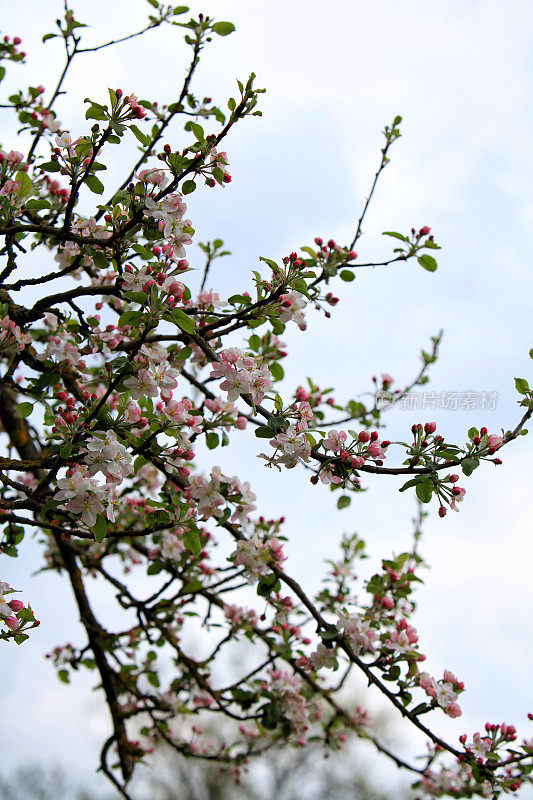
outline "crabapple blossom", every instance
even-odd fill
[[[7,450],[0,464],[1,551],[12,558],[28,545],[25,530],[37,530],[45,567],[69,581],[85,635],[82,644],[57,647],[48,656],[66,683],[81,669],[93,670],[111,711],[109,737],[101,755],[101,769],[127,799],[134,765],[163,743],[183,754],[218,762],[238,779],[251,757],[275,746],[304,746],[308,740],[339,749],[350,734],[362,737],[415,776],[417,790],[435,798],[447,792],[461,798],[515,791],[528,776],[531,739],[514,751],[515,726],[486,724],[487,736],[462,734],[460,750],[433,729],[430,714],[458,717],[462,684],[449,669],[438,679],[418,670],[424,658],[411,619],[423,560],[421,540],[424,511],[420,508],[409,549],[378,560],[378,570],[362,581],[357,560],[369,557],[356,533],[343,534],[339,552],[328,559],[322,586],[310,595],[303,574],[292,574],[284,550],[299,520],[265,516],[249,481],[208,463],[216,448],[261,450],[256,439],[266,439],[271,450],[258,454],[268,466],[309,472],[313,489],[345,509],[364,486],[365,473],[402,475],[421,503],[434,504],[441,519],[466,496],[458,477],[470,472],[516,438],[533,412],[533,395],[526,380],[515,379],[524,415],[514,428],[499,435],[471,428],[464,447],[436,435],[437,421],[413,424],[410,434],[395,436],[395,462],[382,466],[391,442],[380,435],[387,418],[376,398],[386,393],[390,406],[427,381],[441,336],[423,356],[423,368],[405,390],[390,391],[392,375],[376,370],[368,391],[355,386],[352,401],[310,376],[292,392],[284,382],[289,346],[281,339],[289,322],[306,332],[308,310],[327,319],[342,309],[338,287],[354,278],[356,252],[373,186],[349,245],[327,235],[276,261],[263,255],[249,282],[227,297],[217,276],[217,258],[230,254],[221,238],[199,244],[200,253],[186,252],[195,234],[187,215],[186,195],[232,183],[225,144],[242,118],[260,114],[254,73],[220,109],[210,97],[198,102],[194,82],[201,53],[214,37],[231,33],[233,25],[202,13],[183,23],[184,7],[161,6],[144,31],[126,35],[134,47],[143,33],[170,22],[192,53],[181,89],[164,103],[115,88],[95,100],[87,98],[75,141],[55,114],[68,85],[69,66],[79,53],[101,48],[81,46],[85,26],[67,6],[58,25],[68,59],[55,92],[31,86],[8,98],[5,109],[16,114],[20,137],[29,137],[20,150],[0,150],[1,283],[0,302],[0,425]],[[431,742],[423,762],[388,750],[364,709],[345,701],[342,686],[357,670]],[[438,246],[427,225],[387,234],[395,239],[391,257],[359,265],[401,268],[412,259],[432,273]],[[0,639],[22,644],[37,621],[7,583],[0,582]],[[139,147],[121,185],[103,187],[98,172],[119,163],[124,143],[134,137]],[[216,674],[239,637],[255,652],[235,665],[236,676],[225,683]],[[400,133],[398,116],[385,130],[376,182]],[[207,737],[201,727],[205,717],[229,721],[223,743]],[[102,586],[111,587],[117,620],[107,618],[107,600],[94,613],[93,602]],[[1,60],[21,60],[14,39],[0,42]],[[21,262],[34,250],[39,257],[22,271]],[[113,32],[107,48],[124,40]],[[442,766],[440,757],[456,759],[454,766]],[[315,371],[312,358],[303,374]]]
[[[337,628],[344,632],[355,655],[359,655],[368,651],[373,651],[375,648],[373,641],[377,636],[377,631],[370,627],[370,621],[363,620],[356,614],[349,614],[342,612],[337,621]]]

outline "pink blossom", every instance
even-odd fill
[[[336,452],[342,449],[347,438],[347,434],[343,431],[339,432],[335,430],[331,430],[328,434],[323,440],[323,446],[327,449]]]
[[[456,702],[451,702],[445,709],[445,713],[452,718],[458,717],[462,715],[462,711],[460,707]]]

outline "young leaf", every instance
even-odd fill
[[[180,309],[175,309],[172,313],[172,319],[181,329],[187,333],[192,334],[195,328],[194,320],[183,311]]]
[[[390,231],[386,231],[381,235],[384,235],[392,237],[398,239],[402,241],[407,242],[409,241],[407,237],[397,232]]]
[[[233,23],[225,21],[221,21],[213,24],[212,27],[213,32],[214,32],[221,36],[226,36],[230,34],[235,31],[235,27]]]
[[[337,503],[337,509],[341,509],[345,508],[349,506],[351,502],[351,498],[349,496],[343,495],[338,498]]]
[[[33,405],[28,402],[24,402],[17,405],[16,411],[18,418],[24,418],[28,417],[31,413],[33,409]]]
[[[349,270],[345,269],[341,270],[339,274],[341,279],[346,282],[350,282],[354,280],[355,276],[353,272]]]
[[[84,182],[93,193],[102,194],[104,190],[104,186],[100,180],[94,175],[87,175]]]
[[[211,432],[206,435],[206,443],[209,450],[215,449],[219,443],[219,437],[217,433]]]
[[[195,191],[196,187],[195,181],[191,180],[186,180],[182,185],[181,189],[183,194],[186,195]]]
[[[193,530],[189,529],[184,532],[183,537],[183,543],[186,549],[192,552],[195,557],[199,555],[201,551],[201,544],[199,536],[197,532]]]
[[[424,269],[428,271],[433,272],[437,269],[437,263],[435,259],[431,256],[425,254],[417,258],[418,262]]]
[[[424,482],[420,482],[416,487],[416,494],[419,500],[424,503],[428,503],[431,501],[432,491],[433,488],[431,483],[426,481]]]
[[[107,523],[104,517],[100,514],[97,514],[96,522],[92,529],[94,536],[96,542],[101,542],[105,538],[107,531]]]

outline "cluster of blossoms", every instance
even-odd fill
[[[254,533],[249,539],[242,540],[237,543],[237,549],[229,556],[235,566],[243,566],[249,583],[253,583],[258,578],[269,573],[270,569],[273,564],[280,566],[285,559],[282,549],[282,542],[275,537],[264,540],[260,538],[258,534]]]
[[[14,349],[20,352],[24,349],[26,345],[32,343],[32,337],[28,334],[24,334],[19,326],[11,319],[7,315],[0,319],[0,350],[5,349]]]
[[[65,477],[57,480],[59,490],[54,496],[54,500],[65,504],[65,509],[81,517],[83,524],[92,528],[96,523],[97,515],[104,513],[104,503],[106,517],[111,522],[115,522],[116,507],[121,503],[117,493],[117,488],[132,471],[132,457],[126,447],[118,441],[115,432],[111,431],[95,431],[86,444],[85,464],[69,469]],[[100,472],[105,476],[106,482],[102,485],[93,477]]]
[[[280,296],[280,302],[279,319],[284,324],[290,321],[295,322],[302,331],[306,330],[307,324],[305,317],[301,310],[307,306],[307,301],[301,293],[296,290]]]
[[[377,638],[377,631],[371,627],[371,622],[368,620],[364,620],[357,614],[349,614],[345,613],[340,615],[337,624],[338,629],[343,632],[346,636],[351,649],[357,656],[368,652],[372,652],[375,648],[374,640]]]
[[[169,194],[157,202],[151,197],[145,197],[145,217],[157,220],[158,229],[167,241],[167,247],[171,248],[174,258],[180,259],[185,257],[185,246],[193,243],[190,233],[192,226],[191,221],[183,218],[188,207],[183,201],[182,194],[178,193]]]
[[[427,673],[423,672],[419,674],[417,680],[418,684],[426,693],[430,697],[434,699],[447,715],[453,718],[461,715],[461,710],[457,702],[458,694],[464,690],[464,683],[457,680],[454,674],[448,670],[444,670],[443,679],[437,681]]]
[[[311,445],[305,434],[300,432],[296,425],[289,425],[284,431],[276,435],[270,442],[271,446],[275,448],[275,452],[270,457],[263,453],[258,456],[267,460],[269,466],[274,466],[281,471],[281,466],[291,469],[295,467],[300,461],[308,462],[311,454]]]
[[[15,591],[6,582],[0,581],[0,618],[10,631],[17,631],[22,623],[16,615],[23,607],[23,603],[21,601],[14,599],[7,601],[5,599],[5,595]]]
[[[221,398],[207,398],[204,403],[206,407],[213,415],[214,422],[222,423],[227,432],[234,426],[241,430],[245,430],[247,423],[247,419],[239,414],[238,408],[232,403]]]
[[[219,360],[212,365],[211,378],[224,378],[219,387],[227,393],[227,400],[232,403],[241,395],[251,395],[253,402],[257,404],[261,403],[266,394],[273,386],[272,377],[267,365],[261,364],[261,360],[254,356],[248,356],[238,348],[229,348],[219,352]]]
[[[305,742],[305,736],[310,724],[310,710],[301,691],[301,681],[298,676],[285,671],[279,668],[268,670],[269,679],[262,684],[263,691],[265,695],[275,701],[275,709],[277,714],[288,723],[291,733],[296,739],[298,744],[303,746]]]
[[[193,475],[190,479],[187,492],[197,503],[197,512],[199,517],[206,519],[212,516],[217,518],[222,516],[223,512],[220,506],[230,503],[236,506],[230,518],[231,522],[240,522],[244,524],[248,521],[248,514],[255,509],[256,495],[251,491],[249,482],[241,482],[235,475],[231,478],[224,476],[219,467],[214,467],[211,472],[209,481],[200,474]]]

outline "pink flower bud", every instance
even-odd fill
[[[360,442],[365,443],[369,441],[370,441],[370,434],[366,431],[362,431],[358,434],[358,438]]]
[[[436,422],[432,421],[434,422],[427,422],[424,426],[424,430],[426,434],[433,434],[436,429]]]
[[[16,630],[20,627],[21,623],[14,615],[11,615],[4,620],[4,621],[7,626],[11,631],[15,631]]]
[[[244,417],[238,417],[235,424],[236,424],[237,429],[242,430],[246,428],[247,423],[247,419]]]
[[[377,458],[380,459],[385,457],[385,454],[381,446],[376,442],[371,442],[368,447],[368,452],[371,457],[375,459]]]
[[[419,230],[420,236],[424,236],[429,234],[431,229],[429,226],[424,226]]]
[[[15,600],[11,600],[8,604],[14,613],[16,613],[22,609],[23,607],[23,603],[19,600],[13,599]]]

